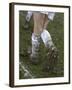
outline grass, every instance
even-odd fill
[[[33,76],[34,74],[35,78],[44,78],[49,77],[47,78],[54,77],[63,77],[64,75],[64,14],[62,13],[56,13],[54,20],[49,23],[47,28],[50,33],[54,43],[58,49],[59,51],[59,56],[58,63],[57,68],[58,66],[58,71],[56,73],[50,72],[45,72],[42,70],[44,62],[46,61],[46,56],[45,58],[46,52],[46,48],[45,48],[43,43],[41,43],[40,50],[39,55],[40,53],[40,63],[38,65],[34,65],[31,63],[29,58],[27,52],[28,47],[31,46],[31,37],[33,29],[33,21],[32,17],[29,23],[29,27],[28,31],[27,29],[24,29],[25,17],[27,12],[25,11],[20,11],[19,14],[19,35],[20,33],[19,42],[19,52],[20,62],[22,62],[22,65],[26,66],[27,68],[32,74]],[[19,77],[20,79],[24,79],[25,78],[24,75],[23,71],[20,66],[19,71]]]

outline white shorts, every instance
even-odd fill
[[[47,15],[50,20],[53,20],[55,15],[55,12],[50,12],[44,11],[40,11],[40,13],[45,14]],[[28,15],[27,13],[28,17],[31,17],[33,12],[32,11],[28,11]]]
[[[41,11],[40,13],[46,14],[50,20],[53,20],[55,15],[55,12],[49,12]]]

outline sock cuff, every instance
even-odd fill
[[[44,43],[45,43],[50,40],[52,40],[51,37],[50,33],[49,33],[45,28],[41,34],[41,37]]]
[[[41,35],[36,35],[33,33],[32,32],[32,37],[31,37],[33,41],[37,41],[38,40],[39,42],[40,36]]]

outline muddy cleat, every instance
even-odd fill
[[[48,49],[48,51],[47,56],[49,61],[56,61],[58,58],[58,51],[56,47],[54,46],[52,46],[52,47]]]
[[[32,54],[32,49],[33,48],[29,47],[27,52],[30,59],[30,62],[33,64],[38,64],[39,62],[39,55],[37,54]]]
[[[37,54],[32,54],[32,49],[33,48],[29,47],[27,52],[30,59],[30,62],[33,64],[38,64],[39,62],[39,55]]]
[[[32,49],[29,45],[27,52],[29,56],[32,52]]]
[[[36,64],[35,65],[39,63],[39,60],[38,55],[35,55],[31,54],[30,56],[30,60],[32,64]]]
[[[29,22],[27,21],[25,21],[24,25],[24,29],[28,29],[29,27]]]
[[[47,56],[46,54],[47,60],[43,68],[44,71],[48,71],[55,72],[53,71],[57,72],[56,71],[58,60],[58,52],[57,48],[53,46],[54,47],[49,48],[48,51]]]

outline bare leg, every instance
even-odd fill
[[[31,60],[34,62],[36,62],[38,58],[38,54],[40,42],[40,36],[43,41],[45,45],[45,46],[48,50],[47,56],[48,58],[49,63],[47,64],[51,67],[53,65],[50,65],[56,61],[53,61],[57,59],[57,55],[56,57],[57,54],[57,50],[53,43],[50,33],[49,33],[47,29],[46,31],[46,28],[48,24],[48,19],[47,15],[37,12],[35,12],[33,13],[34,23],[34,30],[32,31],[34,31],[32,35],[32,47]]]
[[[45,15],[42,15],[42,14],[38,12],[34,12],[33,15],[34,23],[34,27],[32,37],[32,52],[30,58],[31,56],[31,61],[35,63],[35,65],[38,61],[39,53],[38,54],[40,42],[40,36],[43,31],[43,28]]]

